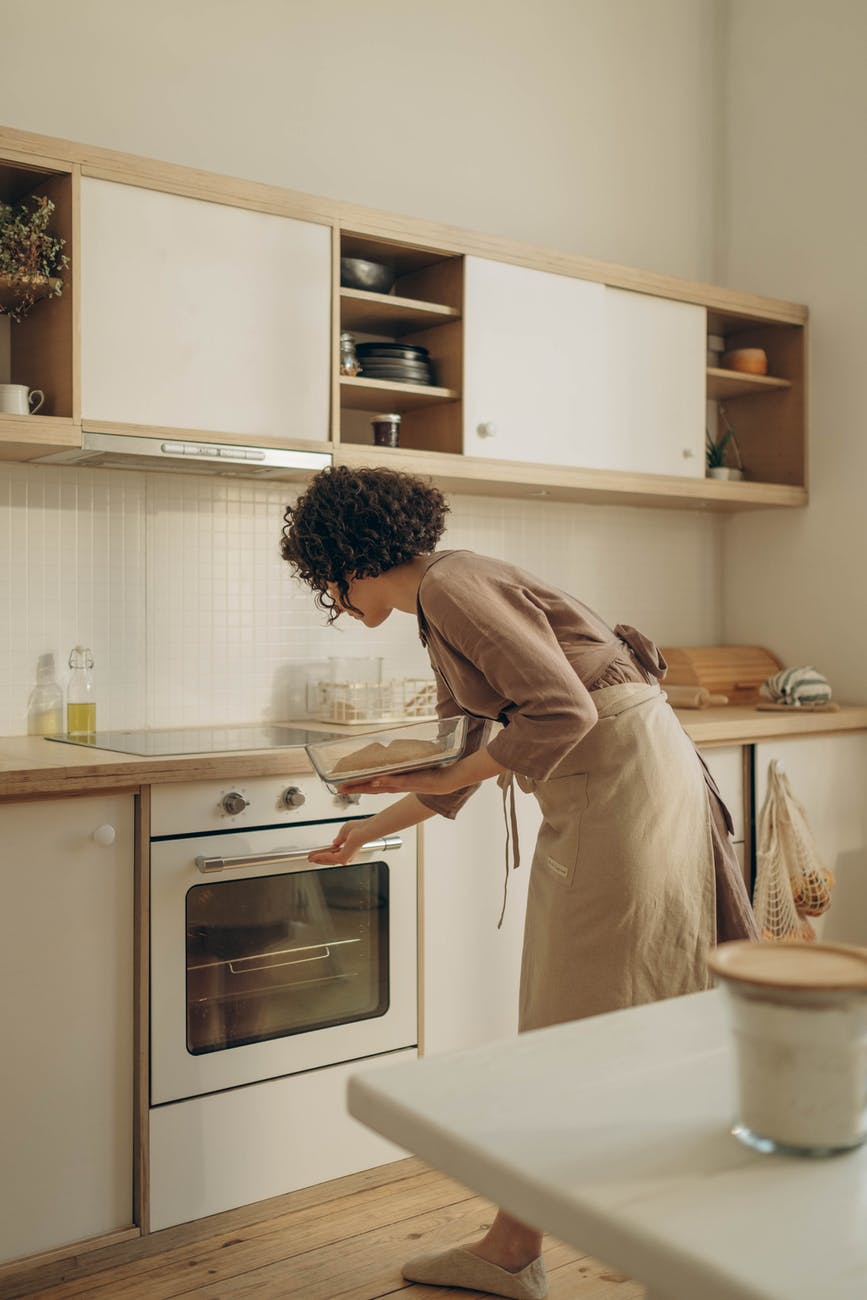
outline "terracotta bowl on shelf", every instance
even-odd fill
[[[768,368],[767,354],[763,348],[738,348],[724,353],[722,360],[723,368],[754,375],[766,375]]]

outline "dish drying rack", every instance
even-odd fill
[[[309,681],[307,688],[307,711],[315,720],[349,724],[357,724],[436,719],[436,681],[426,678],[402,678],[377,682],[363,681]]]

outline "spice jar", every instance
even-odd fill
[[[355,347],[355,336],[350,332],[341,332],[340,337],[339,373],[344,376],[355,377],[361,370],[361,366],[356,356]]]
[[[374,442],[376,446],[397,447],[399,443],[401,416],[396,413],[375,415],[372,419],[371,423],[374,435]]]

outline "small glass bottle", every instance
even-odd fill
[[[94,662],[92,653],[89,648],[75,646],[69,656],[70,673],[67,690],[67,733],[71,736],[82,738],[93,736],[96,730],[96,708],[92,670]]]
[[[399,445],[401,418],[400,414],[394,413],[375,415],[371,420],[374,437],[374,444],[378,446],[395,447]]]
[[[55,664],[53,652],[40,655],[38,662],[36,684],[29,697],[27,708],[27,729],[29,735],[56,736],[62,734],[63,724],[63,694],[62,689],[55,679]]]
[[[340,375],[354,377],[358,375],[362,368],[357,358],[355,350],[355,336],[349,332],[340,332],[340,350],[339,371]]]

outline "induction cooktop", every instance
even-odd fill
[[[256,725],[137,731],[107,731],[78,736],[62,735],[45,738],[53,741],[149,757],[299,747],[332,738],[334,733],[327,733],[287,724],[269,723]]]

